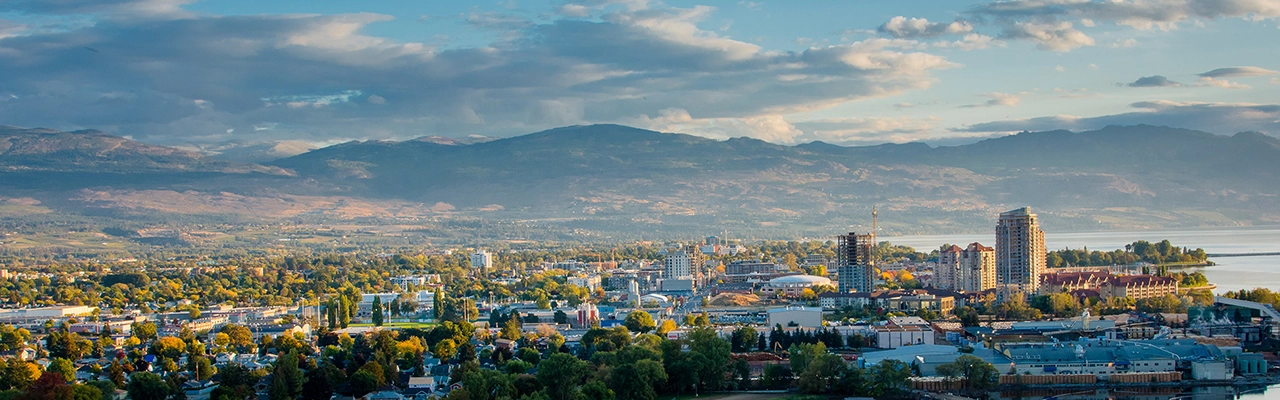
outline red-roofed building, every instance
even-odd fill
[[[1173,278],[1148,275],[1121,275],[1109,280],[1098,289],[1102,297],[1128,297],[1136,299],[1159,297],[1168,294],[1177,294],[1178,282]]]

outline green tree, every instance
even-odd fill
[[[384,320],[382,305],[379,297],[375,296],[372,302],[372,321],[375,326],[383,326],[383,318]]]
[[[86,385],[96,387],[101,394],[101,400],[113,400],[115,392],[118,388],[111,380],[93,380],[86,383]]]
[[[186,369],[194,374],[195,379],[200,380],[209,380],[217,373],[217,369],[209,358],[204,356],[189,356],[189,357]]]
[[[127,389],[128,395],[131,400],[165,400],[171,395],[172,391],[168,383],[158,375],[150,372],[142,371],[131,374]]]
[[[652,359],[642,359],[620,365],[611,370],[607,379],[609,388],[613,390],[619,400],[655,400],[658,396],[655,388],[667,381],[668,377],[661,363]]]
[[[103,392],[98,387],[87,384],[79,384],[75,385],[72,385],[73,400],[102,400],[103,396]]]
[[[556,353],[540,363],[537,374],[537,379],[542,385],[547,396],[553,400],[568,400],[576,387],[586,378],[589,372],[589,367],[587,363],[571,355],[563,353]]]
[[[58,375],[62,376],[64,382],[75,382],[75,376],[76,368],[71,361],[63,358],[54,358],[50,363],[46,370],[46,372],[58,374]]]
[[[801,371],[802,373],[808,369],[809,363],[821,356],[828,354],[828,350],[823,342],[812,344],[802,343],[792,344],[789,349],[790,359],[790,366],[792,371]]]
[[[599,381],[591,381],[581,387],[580,392],[582,397],[594,400],[615,400],[615,392],[607,387],[605,384]]]
[[[641,310],[637,310],[628,314],[624,320],[624,324],[631,332],[646,333],[656,328],[656,323],[649,313]]]
[[[751,350],[751,348],[757,344],[757,339],[758,333],[755,328],[748,326],[740,326],[731,333],[731,347],[733,352],[746,352]]]
[[[362,396],[376,390],[378,386],[379,377],[372,372],[365,370],[360,370],[351,376],[350,381],[350,386],[355,396]]]
[[[975,389],[988,389],[995,386],[998,380],[999,374],[998,370],[989,363],[975,356],[969,355],[962,355],[952,362],[937,366],[937,374],[944,376],[963,379],[967,387]]]
[[[269,395],[272,400],[290,400],[296,398],[301,392],[304,377],[298,365],[298,355],[296,351],[291,351],[278,358],[272,371],[272,385],[269,390]]]
[[[500,332],[499,337],[510,340],[518,340],[522,337],[523,333],[520,322],[518,318],[518,314],[513,313],[510,318],[506,320]]]
[[[871,378],[872,385],[871,390],[873,396],[877,397],[900,392],[906,389],[908,379],[912,374],[910,366],[902,361],[891,359],[887,359],[881,361],[870,368],[868,372]]]
[[[824,353],[817,356],[810,361],[806,369],[799,375],[798,385],[801,392],[806,393],[819,394],[832,392],[845,372],[846,367],[844,361],[839,355]]]
[[[456,346],[452,339],[443,339],[433,347],[433,353],[437,359],[446,360],[453,358],[457,351]]]
[[[146,322],[142,323],[133,323],[131,333],[133,337],[137,338],[144,343],[157,337],[157,326],[153,323]]]

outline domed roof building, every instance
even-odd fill
[[[834,288],[835,286],[831,280],[824,277],[808,275],[789,275],[776,278],[770,280],[763,286],[762,290],[768,293],[781,293],[786,296],[798,296],[802,293],[804,289],[811,289],[817,286],[829,286]]]

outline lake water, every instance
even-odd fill
[[[1051,251],[1065,248],[1109,251],[1123,248],[1127,244],[1140,240],[1155,242],[1168,239],[1176,246],[1205,249],[1209,253],[1247,253],[1280,252],[1280,227],[1243,227],[1206,229],[1059,233],[1046,231],[1046,244]],[[1203,272],[1210,281],[1218,286],[1216,292],[1264,287],[1280,291],[1280,256],[1254,256],[1250,257],[1230,257],[1210,258],[1216,265],[1210,267],[1186,269]],[[977,242],[990,246],[995,245],[994,233],[986,234],[901,236],[880,238],[895,244],[907,245],[926,252],[948,243],[962,245]]]

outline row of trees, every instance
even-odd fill
[[[1127,245],[1122,249],[1105,252],[1085,249],[1066,249],[1049,252],[1046,257],[1047,265],[1051,268],[1071,266],[1092,266],[1125,265],[1143,262],[1154,264],[1185,263],[1203,263],[1207,261],[1207,254],[1202,248],[1193,249],[1174,246],[1167,240],[1155,243],[1144,241],[1137,241]]]

